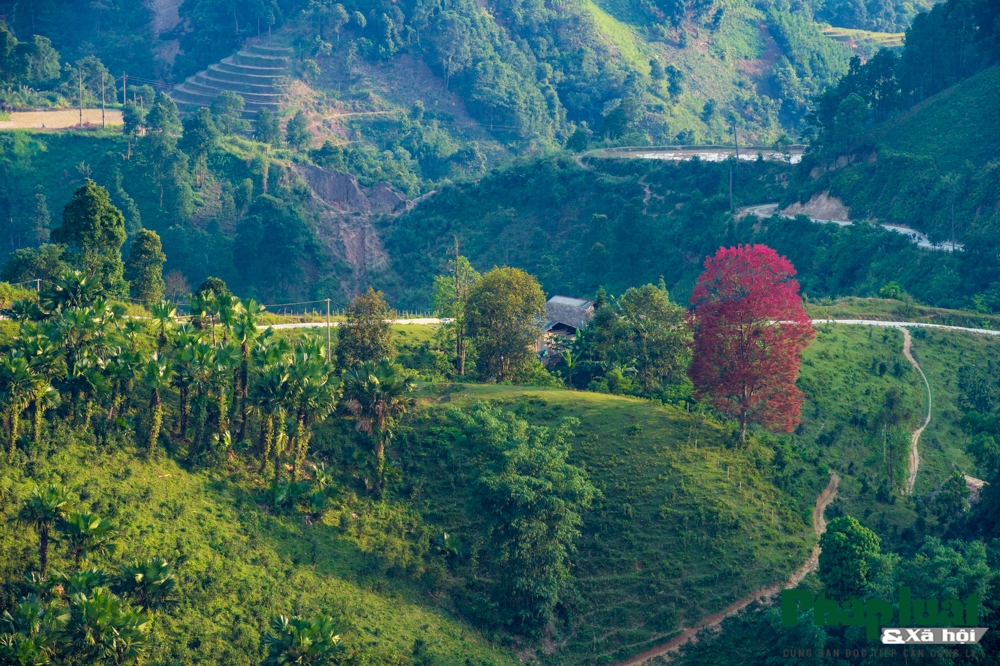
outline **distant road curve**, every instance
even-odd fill
[[[924,249],[949,252],[956,251],[962,251],[963,247],[961,244],[946,242],[939,244],[933,244],[925,234],[909,227],[893,224],[880,224],[884,229],[905,235],[920,247]],[[741,218],[747,215],[753,215],[760,218],[771,217],[777,215],[793,220],[796,216],[779,212],[779,203],[770,203],[740,208],[736,217]],[[852,225],[853,221],[817,218],[809,217],[811,221],[818,223],[831,223],[843,226]]]

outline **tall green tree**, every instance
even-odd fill
[[[312,140],[312,136],[308,129],[308,121],[306,116],[303,111],[299,110],[295,114],[288,122],[286,126],[286,141],[292,147],[300,150],[308,148]]]
[[[630,288],[618,299],[612,299],[608,305],[596,309],[592,319],[580,340],[582,349],[590,364],[598,364],[604,372],[616,368],[634,368],[642,395],[650,396],[672,381],[681,381],[690,359],[691,332],[686,322],[684,308],[670,301],[666,288],[648,284],[640,288]]]
[[[483,379],[500,382],[515,380],[526,373],[535,359],[533,345],[542,332],[546,314],[544,294],[535,278],[522,270],[508,267],[499,267],[487,272],[470,290],[465,313],[469,335],[477,352],[477,372]]]
[[[159,235],[154,231],[143,229],[136,233],[132,241],[128,257],[124,265],[124,277],[129,282],[131,296],[147,305],[163,300],[164,282],[162,272],[166,257],[162,250],[162,245]]]
[[[881,553],[879,537],[851,516],[844,516],[833,520],[827,525],[827,529],[820,539],[819,576],[827,590],[829,597],[837,599],[847,599],[859,593],[867,584],[875,560]]]
[[[222,91],[211,104],[211,113],[217,128],[224,134],[230,135],[243,133],[250,129],[250,123],[242,118],[242,114],[245,107],[245,100],[238,94],[231,91]]]
[[[102,292],[112,296],[125,296],[127,286],[124,279],[124,267],[121,255],[121,248],[126,239],[125,223],[123,214],[111,204],[109,192],[88,178],[84,185],[78,188],[64,210],[62,225],[52,231],[52,241],[67,245],[74,263],[91,279],[98,283]]]
[[[395,313],[386,302],[382,293],[370,288],[365,292],[355,297],[348,306],[345,313],[345,320],[338,328],[338,341],[336,351],[337,366],[343,369],[352,367],[360,363],[370,362],[377,363],[383,360],[392,360],[395,356],[396,350],[394,345],[391,320],[395,317]]]
[[[207,172],[207,161],[209,154],[217,147],[220,133],[214,122],[210,111],[202,107],[183,120],[183,132],[179,147],[195,160],[199,184],[203,186]]]
[[[471,290],[479,280],[480,275],[471,265],[466,257],[458,255],[452,264],[450,273],[435,278],[432,302],[437,313],[441,316],[452,320],[441,328],[452,340],[455,351],[455,368],[458,376],[464,376],[465,370],[468,342],[466,314],[466,307]]]
[[[532,426],[512,413],[481,403],[467,415],[455,415],[463,421],[466,437],[474,446],[482,470],[473,494],[476,512],[485,523],[487,538],[481,557],[490,569],[493,602],[500,608],[504,624],[516,631],[533,630],[551,623],[557,606],[570,584],[571,565],[582,517],[598,493],[584,470],[568,463],[571,420],[554,429]]]
[[[265,107],[261,107],[255,115],[254,128],[254,137],[256,140],[274,147],[280,147],[281,143],[281,131],[279,120],[271,110]]]

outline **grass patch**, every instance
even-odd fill
[[[577,4],[582,11],[590,17],[594,26],[606,44],[614,49],[638,71],[648,75],[650,71],[649,57],[642,52],[640,45],[632,28],[608,13],[592,0],[577,0]]]
[[[904,44],[905,33],[891,33],[832,27],[822,29],[824,35],[840,43],[853,47],[867,45],[883,48],[902,48]]]
[[[979,167],[996,159],[995,138],[1000,127],[1000,67],[994,66],[935,96],[906,113],[887,123],[876,131],[875,137],[880,144],[894,151],[919,156],[933,157],[939,169],[960,171],[968,161]]]

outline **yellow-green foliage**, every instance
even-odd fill
[[[54,432],[54,445],[30,462],[31,479],[19,469],[5,467],[0,474],[0,486],[5,492],[0,523],[0,576],[6,581],[20,580],[26,558],[36,558],[36,535],[10,521],[20,498],[27,496],[36,483],[61,482],[79,499],[73,503],[110,519],[122,531],[114,557],[94,563],[107,568],[131,558],[159,555],[175,563],[181,603],[173,612],[157,616],[146,664],[259,664],[264,654],[260,641],[273,615],[325,613],[333,615],[349,647],[366,654],[364,664],[405,664],[416,638],[425,640],[436,664],[517,664],[509,652],[488,646],[481,637],[457,622],[406,578],[380,575],[388,567],[419,572],[407,550],[408,511],[393,503],[374,503],[347,495],[336,502],[324,521],[315,523],[301,514],[284,517],[271,514],[260,486],[249,480],[239,463],[214,472],[190,473],[167,457],[148,463],[136,451],[82,444],[66,428]],[[73,563],[56,544],[50,550],[51,568],[70,571]]]

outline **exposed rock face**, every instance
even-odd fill
[[[317,208],[316,224],[317,232],[333,255],[351,266],[353,275],[342,277],[341,286],[347,294],[358,294],[367,282],[367,272],[380,270],[388,265],[388,259],[377,231],[371,223],[373,216],[384,214],[395,215],[407,210],[414,204],[384,182],[370,188],[362,187],[353,175],[309,165],[297,165],[292,168],[311,188]]]
[[[315,196],[331,207],[339,211],[347,213],[355,212],[369,215],[372,211],[371,205],[354,176],[336,171],[329,171],[316,166],[308,165],[298,165],[293,168],[309,185]]]
[[[845,222],[850,222],[849,209],[842,201],[835,197],[830,197],[828,191],[814,195],[806,204],[796,203],[784,209],[783,214],[792,216],[802,214],[817,219]]]
[[[393,214],[406,210],[410,204],[404,196],[397,192],[387,183],[383,182],[371,188],[362,188],[355,177],[349,174],[333,171],[310,165],[299,165],[294,168],[297,174],[304,178],[318,198],[331,207],[344,213],[360,213],[364,214],[381,213]]]

